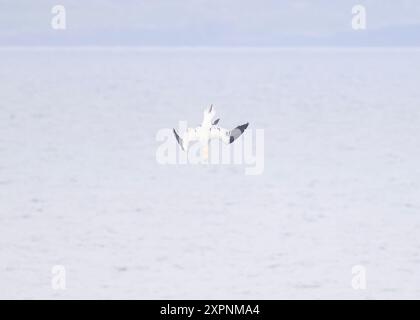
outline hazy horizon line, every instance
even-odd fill
[[[105,49],[120,50],[191,50],[300,50],[304,49],[317,50],[329,50],[333,49],[344,50],[406,50],[420,50],[420,45],[391,46],[389,45],[363,45],[359,46],[343,45],[308,45],[286,46],[276,45],[262,46],[227,45],[209,45],[205,46],[195,45],[160,45],[156,46],[142,45],[66,45],[0,45],[0,50],[70,50],[101,50]]]

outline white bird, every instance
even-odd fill
[[[248,127],[249,123],[244,124],[237,127],[232,130],[228,130],[220,127],[217,125],[220,119],[216,119],[215,121],[212,121],[215,115],[215,110],[211,104],[210,108],[205,110],[203,116],[203,120],[201,126],[194,128],[188,128],[184,135],[183,134],[182,139],[178,134],[174,128],[173,130],[174,134],[179,144],[184,151],[188,151],[189,143],[195,141],[200,141],[201,147],[201,153],[203,158],[208,159],[208,150],[209,144],[211,139],[221,139],[224,143],[229,144],[235,141],[245,130]]]

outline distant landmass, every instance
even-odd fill
[[[252,32],[246,33],[223,27],[216,26],[191,29],[187,29],[153,30],[135,30],[131,29],[127,30],[106,30],[102,29],[88,32],[83,32],[69,28],[65,30],[51,30],[38,33],[0,34],[0,45],[5,46],[277,46],[353,46],[420,46],[420,25],[400,25],[381,29],[351,30],[328,36],[316,36],[286,35],[273,30],[267,30],[263,32]]]

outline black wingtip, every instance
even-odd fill
[[[177,141],[180,146],[182,150],[184,150],[183,145],[182,139],[181,139],[174,128],[173,127],[173,132]]]
[[[248,127],[249,123],[247,123],[242,125],[241,125],[232,130],[230,136],[229,143],[231,143],[235,141],[238,137],[242,135],[242,134],[246,129]]]
[[[239,130],[241,135],[247,128],[249,124],[250,123],[246,123],[246,124],[241,125],[235,128],[235,130]]]
[[[220,118],[216,119],[215,121],[213,121],[212,125],[217,125],[220,120]]]

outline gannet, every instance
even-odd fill
[[[203,159],[208,159],[208,152],[209,144],[211,139],[220,139],[226,144],[233,143],[245,130],[248,127],[249,123],[243,124],[231,130],[224,129],[217,125],[220,119],[213,120],[216,112],[212,104],[208,109],[204,110],[202,124],[195,128],[188,128],[187,130],[181,138],[174,128],[173,131],[174,135],[182,150],[188,151],[189,143],[195,141],[199,141],[201,146],[201,155]]]

